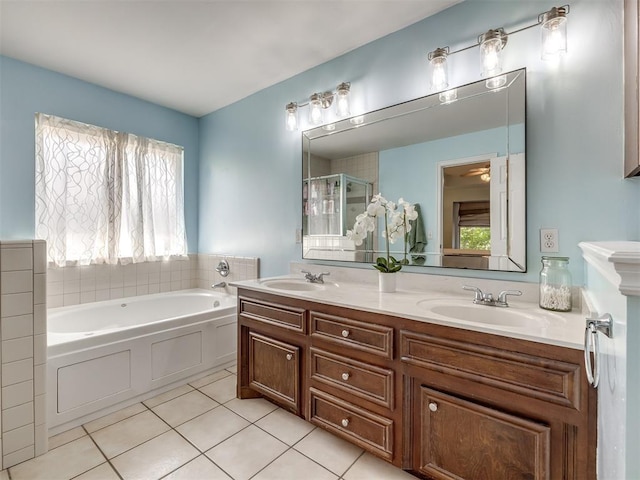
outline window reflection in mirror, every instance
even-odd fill
[[[303,258],[364,262],[372,262],[385,246],[378,228],[361,247],[346,239],[346,230],[352,228],[355,216],[364,211],[372,194],[380,193],[393,202],[401,198],[417,205],[420,215],[409,243],[411,265],[518,271],[525,271],[525,70],[508,73],[507,86],[495,91],[487,90],[484,80],[458,88],[458,101],[441,105],[437,94],[365,114],[363,123],[357,125],[347,120],[336,123],[336,129],[330,132],[319,128],[303,132]],[[404,249],[401,241],[390,246],[393,255],[400,258]],[[349,195],[356,186],[361,193]]]

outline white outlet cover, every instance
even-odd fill
[[[555,253],[559,252],[558,229],[552,228],[540,228],[540,252],[545,253]]]

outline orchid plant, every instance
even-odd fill
[[[377,257],[374,268],[384,273],[394,273],[400,271],[403,265],[408,264],[407,253],[407,235],[411,229],[409,221],[417,219],[418,215],[413,204],[406,202],[402,197],[398,200],[397,204],[384,198],[380,193],[373,196],[365,212],[357,216],[353,229],[347,231],[347,238],[354,241],[355,245],[361,245],[369,232],[376,232],[377,218],[384,217],[385,228],[381,235],[386,239],[386,257]],[[399,261],[390,255],[389,243],[393,243],[400,238],[404,241],[404,258]]]

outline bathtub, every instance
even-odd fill
[[[193,289],[112,300],[48,310],[47,329],[47,422],[50,435],[69,429],[127,405],[149,398],[211,371],[224,368],[236,361],[236,300],[234,296],[206,290]]]

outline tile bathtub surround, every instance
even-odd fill
[[[210,289],[212,284],[222,281],[227,282],[257,278],[258,272],[258,259],[253,257],[236,257],[228,255],[203,255],[189,254],[188,259],[172,259],[168,261],[148,262],[123,265],[105,265],[69,266],[61,268],[47,268],[47,307],[52,308],[141,295],[195,288]],[[226,279],[214,270],[223,257],[230,263],[230,274]],[[225,292],[234,294],[236,290],[228,286]]]
[[[5,468],[47,452],[45,375],[46,359],[46,271],[45,242],[40,240],[0,241],[0,334],[1,342],[0,449],[0,459]]]
[[[173,259],[166,261],[150,262],[122,265],[97,265],[57,267],[48,267],[47,286],[47,302],[48,308],[52,308],[133,296],[142,295],[186,289],[197,287],[197,255],[191,254],[186,258]]]
[[[210,289],[213,284],[224,282],[228,285],[221,290],[235,295],[237,288],[228,286],[229,282],[255,279],[259,278],[259,259],[256,257],[242,257],[219,254],[198,254],[198,280],[197,287],[205,289]],[[229,265],[229,275],[225,277],[215,270],[222,259],[227,261]]]
[[[51,449],[46,455],[25,462],[9,469],[12,480],[65,479],[131,479],[135,478],[176,480],[183,479],[242,480],[296,480],[302,478],[317,480],[351,480],[381,478],[388,480],[410,480],[414,477],[366,453],[361,449],[332,435],[262,399],[239,400],[235,398],[226,400],[228,387],[236,379],[230,369],[215,374],[58,435],[50,439]]]

